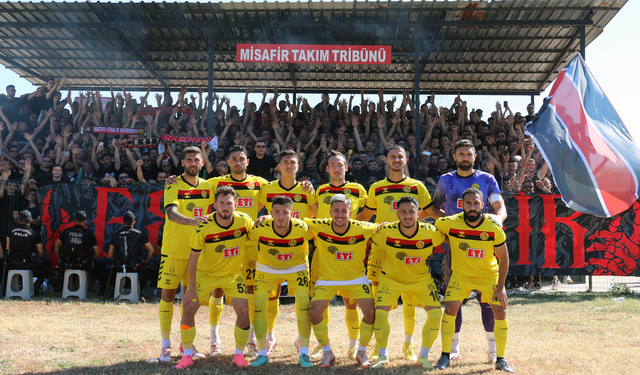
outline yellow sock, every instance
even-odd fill
[[[413,298],[410,296],[406,296],[408,297],[403,296],[403,310],[405,333],[407,335],[413,335],[415,327],[416,319],[416,310],[412,300]]]
[[[442,314],[441,333],[442,347],[442,351],[446,353],[451,353],[451,346],[454,333],[455,329],[455,320],[456,316],[452,316],[445,313]]]
[[[211,295],[209,301],[209,321],[210,325],[214,325],[216,326],[220,324],[222,311],[223,311],[223,305],[222,298],[216,298]]]
[[[330,319],[330,315],[328,306],[323,312],[323,319],[327,326],[328,326]]]
[[[274,300],[268,300],[266,311],[267,315],[267,332],[272,333],[275,327],[277,317],[279,313],[279,299]]]
[[[495,319],[494,330],[494,337],[495,337],[497,357],[505,357],[505,352],[507,341],[509,328],[508,327],[508,319],[505,318],[504,320],[499,320]]]
[[[301,348],[309,348],[309,340],[311,332],[311,321],[309,313],[310,307],[310,301],[308,291],[307,289],[296,289],[294,293],[296,301],[296,316],[298,329],[300,337],[300,344]]]
[[[359,310],[356,308],[352,310],[346,308],[345,319],[347,327],[349,339],[353,340],[358,338],[358,336],[360,329],[360,322],[361,316],[360,318]]]
[[[242,329],[236,325],[235,327],[234,325],[234,334],[236,345],[236,350],[243,351],[246,344],[248,340],[249,334],[249,329],[250,328]]]
[[[388,319],[389,311],[382,310],[380,309],[376,309],[375,314],[374,330],[375,336],[377,343],[379,349],[383,349],[387,348],[388,343],[388,339],[390,332],[390,327]]]
[[[196,329],[195,324],[192,328],[186,325],[181,325],[181,341],[182,339],[183,348],[187,350],[192,349],[194,338],[195,340],[196,333]]]
[[[267,317],[267,309],[269,294],[268,292],[255,292],[254,319],[254,330],[258,344],[258,348],[262,350],[267,348],[266,344],[267,324],[268,326]]]
[[[328,328],[326,323],[323,319],[320,323],[313,325],[313,330],[315,334],[316,338],[320,344],[323,347],[329,344]]]
[[[364,347],[368,346],[369,343],[373,335],[374,331],[374,326],[375,325],[362,322],[361,321],[359,329],[360,339],[360,344]]]
[[[162,339],[170,339],[170,335],[173,315],[173,302],[166,302],[161,300],[159,304],[159,315],[161,334]]]
[[[427,348],[431,348],[434,342],[437,338],[440,326],[442,311],[438,308],[430,310],[427,311],[427,319],[424,325],[422,332],[422,347]]]
[[[253,324],[254,316],[255,299],[255,295],[252,293],[250,294],[248,294],[248,298],[249,316],[251,324]]]

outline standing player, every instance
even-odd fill
[[[435,207],[444,209],[445,215],[451,216],[462,212],[462,193],[467,189],[473,187],[478,189],[482,192],[485,199],[484,204],[484,214],[491,204],[497,215],[487,215],[500,226],[507,216],[505,205],[499,188],[494,176],[473,168],[477,156],[472,142],[468,140],[460,140],[454,145],[453,156],[458,170],[444,174],[440,177],[433,200]],[[483,323],[487,338],[489,349],[489,359],[496,362],[496,345],[494,337],[494,319],[491,307],[488,303],[480,302]],[[451,353],[451,359],[455,361],[460,355],[460,330],[462,322],[462,311],[459,311],[456,320],[456,329],[453,338]],[[451,276],[451,252],[448,244],[443,244],[444,255],[442,269],[445,292]]]
[[[458,313],[463,300],[468,297],[473,289],[481,292],[482,302],[491,304],[494,317],[496,350],[497,354],[496,369],[508,372],[514,372],[504,357],[509,328],[506,311],[508,300],[504,286],[509,267],[509,256],[506,244],[506,236],[502,228],[483,214],[484,204],[483,194],[479,189],[471,188],[464,191],[461,196],[463,209],[463,213],[439,219],[435,224],[436,228],[448,237],[451,248],[451,266],[452,272],[445,298],[445,311],[442,317],[441,331],[442,345],[442,354],[435,368],[443,369],[449,366],[452,340],[455,329],[455,317]]]
[[[439,295],[431,274],[429,263],[429,257],[433,254],[433,249],[445,240],[445,236],[430,224],[418,222],[420,208],[417,200],[410,196],[404,196],[397,201],[397,213],[398,221],[380,226],[379,232],[372,237],[374,248],[386,253],[386,260],[382,266],[382,273],[379,277],[379,284],[376,299],[376,306],[374,330],[379,350],[379,356],[371,368],[382,368],[388,364],[387,345],[390,332],[390,327],[388,319],[389,311],[396,306],[399,296],[410,297],[416,305],[424,308],[428,316],[422,331],[422,344],[417,364],[429,370],[434,369],[428,359],[429,351],[438,334],[441,315]]]
[[[268,183],[264,178],[252,175],[246,173],[249,161],[247,153],[244,147],[239,145],[235,145],[230,148],[227,161],[230,171],[229,175],[213,178],[208,180],[214,190],[223,186],[228,186],[234,189],[237,195],[237,210],[246,213],[253,221],[257,220],[258,214],[264,205],[259,200],[261,189]],[[221,354],[221,344],[218,333],[218,328],[223,307],[222,300],[223,293],[221,289],[216,289],[209,299],[209,315],[211,335],[210,354],[214,356]],[[254,299],[253,289],[255,270],[255,261],[257,257],[257,244],[247,240],[242,256],[243,268],[243,275],[248,295],[250,317],[252,318]],[[249,354],[256,354],[256,345],[254,339],[253,329],[251,328],[248,342]]]
[[[188,261],[191,250],[185,239],[190,237],[194,226],[207,221],[206,215],[212,202],[212,194],[211,185],[206,181],[198,177],[203,162],[201,150],[197,147],[189,146],[184,149],[182,164],[185,170],[183,174],[177,178],[176,184],[165,186],[164,199],[166,218],[164,226],[162,254],[157,286],[162,289],[162,299],[159,305],[159,312],[162,341],[162,351],[159,360],[163,362],[169,362],[171,358],[170,334],[173,315],[173,304],[177,287],[181,281],[184,288],[188,289]]]
[[[316,194],[318,205],[318,211],[317,218],[323,219],[331,217],[331,198],[337,194],[342,194],[348,197],[351,203],[351,211],[350,218],[355,220],[360,207],[364,207],[367,199],[367,194],[365,188],[360,184],[346,181],[346,175],[348,168],[346,159],[342,153],[332,150],[331,155],[328,159],[326,170],[330,178],[330,182],[319,187]],[[347,326],[349,341],[348,353],[352,359],[356,359],[356,355],[358,350],[357,343],[358,336],[360,329],[360,317],[357,305],[350,297],[349,293],[345,290],[339,290],[338,295],[342,296],[346,310],[346,317],[345,322]],[[312,287],[318,276],[318,263],[312,260],[311,271]],[[329,319],[329,310],[326,308],[324,318],[328,325]]]
[[[308,252],[308,241],[312,236],[306,223],[301,220],[292,218],[294,203],[292,199],[286,196],[278,196],[270,199],[271,211],[271,217],[266,219],[259,225],[249,232],[249,239],[258,243],[259,248],[254,287],[255,300],[254,315],[254,327],[258,342],[259,356],[251,363],[252,367],[264,365],[268,362],[267,343],[267,303],[270,291],[275,290],[281,282],[287,281],[290,292],[294,293],[298,331],[301,338],[301,347],[299,353],[299,362],[302,367],[312,367],[309,357],[308,349],[311,326],[309,311],[310,306],[309,291],[309,282],[307,262]]]
[[[349,198],[342,194],[335,194],[330,198],[331,218],[319,219],[305,219],[316,240],[316,250],[313,262],[318,265],[318,278],[312,293],[310,317],[316,337],[323,348],[323,356],[319,367],[330,367],[335,360],[329,341],[327,322],[322,315],[337,292],[347,296],[362,309],[364,316],[361,323],[356,322],[360,335],[360,345],[355,358],[361,367],[366,368],[370,366],[366,353],[366,348],[373,334],[374,312],[374,302],[366,275],[364,263],[366,256],[368,239],[375,234],[377,226],[367,222],[361,222],[351,219],[351,208],[353,204]],[[355,336],[357,340],[358,331]]]
[[[380,223],[397,221],[397,201],[404,196],[412,196],[418,201],[420,210],[418,221],[429,217],[438,218],[443,216],[443,212],[432,205],[430,194],[422,182],[407,177],[404,172],[408,159],[406,152],[403,147],[396,145],[389,147],[387,155],[387,164],[389,168],[389,176],[383,180],[372,184],[369,190],[367,202],[363,211],[357,216],[357,220],[367,221],[376,213],[376,223]],[[412,339],[416,318],[415,308],[409,296],[403,296],[403,314],[405,321],[405,342],[403,346],[403,352],[407,360],[412,361],[417,360],[412,347]],[[379,251],[372,251],[369,260],[368,276],[372,283],[375,298],[377,289],[378,279],[384,259],[384,253]]]
[[[221,186],[215,192],[214,213],[207,216],[207,221],[198,225],[192,232],[190,239],[191,251],[188,263],[189,287],[184,295],[183,304],[184,312],[181,321],[181,334],[184,347],[184,355],[175,368],[184,369],[193,365],[192,346],[196,333],[195,316],[200,306],[200,301],[207,305],[211,291],[220,288],[231,298],[233,307],[236,313],[236,322],[234,334],[236,341],[236,350],[232,363],[241,368],[249,367],[242,353],[249,334],[249,321],[247,295],[242,275],[242,254],[248,232],[253,226],[253,221],[247,214],[236,212],[236,191],[228,186]]]
[[[273,200],[279,196],[289,197],[293,201],[292,218],[301,219],[308,217],[312,218],[316,216],[318,206],[316,200],[315,192],[296,180],[296,176],[299,167],[298,156],[294,150],[285,150],[280,153],[278,166],[281,174],[281,179],[273,181],[261,188],[260,195],[260,203],[264,205],[270,214],[272,210]],[[267,310],[268,319],[267,338],[268,352],[270,355],[277,342],[274,335],[275,322],[279,312],[279,305],[280,285],[270,294]]]

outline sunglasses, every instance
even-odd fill
[[[227,166],[226,162],[225,164],[222,164],[219,166],[223,167],[227,167]]]
[[[254,147],[259,148],[266,148],[266,145],[257,145]]]

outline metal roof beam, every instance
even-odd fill
[[[39,80],[42,82],[46,82],[46,79],[41,75],[37,73],[33,70],[24,66],[13,59],[8,57],[2,56],[0,54],[0,61],[4,64],[2,65],[8,66],[6,65],[12,66],[17,69],[26,72],[30,76]]]

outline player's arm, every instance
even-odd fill
[[[199,304],[198,296],[195,288],[196,282],[197,265],[201,250],[192,249],[190,255],[188,262],[188,272],[189,286],[184,294],[183,307],[190,303],[194,301]]]
[[[61,239],[57,239],[55,242],[54,246],[54,250],[56,257],[56,259],[60,260],[60,247],[62,246],[62,242]]]
[[[376,210],[369,208],[365,205],[364,210],[357,214],[356,219],[356,220],[361,221],[369,221],[371,218],[376,212]]]
[[[419,221],[426,219],[430,217],[435,219],[436,220],[441,217],[444,217],[445,215],[444,211],[440,209],[436,208],[435,204],[431,204],[426,208],[421,210],[419,215],[418,220]]]
[[[92,247],[94,251],[94,253],[92,259],[95,260],[99,255],[99,249],[97,245],[96,245],[92,246]]]
[[[115,252],[115,248],[113,244],[111,244],[109,248],[108,254],[108,258],[114,259],[113,258]]]
[[[312,218],[313,218],[317,217],[318,205],[316,202],[308,207],[308,210],[307,217]]]
[[[148,251],[147,257],[145,261],[144,262],[145,264],[149,263],[150,259],[151,259],[155,252],[155,250],[153,246],[150,242],[148,242],[144,244],[144,246]]]
[[[169,220],[175,223],[182,225],[197,226],[200,222],[205,222],[209,219],[205,216],[201,216],[194,218],[189,218],[185,216],[178,212],[178,208],[177,205],[171,205],[166,208],[166,213]]]
[[[493,195],[489,198],[491,199],[492,198],[496,199],[492,202],[492,205],[495,211],[495,215],[500,219],[503,224],[507,217],[507,213],[506,206],[504,200],[501,195],[496,194],[497,198]]]
[[[494,248],[494,252],[499,261],[499,278],[498,282],[497,287],[494,293],[494,297],[498,299],[502,303],[503,308],[507,308],[508,304],[508,298],[506,292],[504,288],[509,267],[509,256],[507,247],[505,242],[503,244]]]

